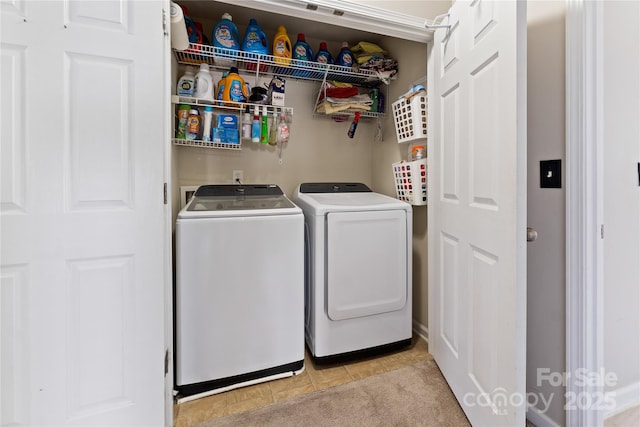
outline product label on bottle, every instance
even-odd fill
[[[233,37],[232,32],[229,27],[230,26],[224,25],[219,25],[216,29],[215,34],[215,38],[217,42],[224,48],[232,49],[236,49],[238,48],[236,40]]]
[[[197,137],[199,130],[199,118],[196,116],[189,116],[189,118],[187,122],[187,130],[186,139],[191,140],[197,139]]]
[[[308,56],[307,55],[307,50],[305,46],[301,44],[300,44],[296,46],[295,45],[294,54],[294,59],[305,60],[309,60]]]
[[[289,128],[287,124],[283,123],[280,127],[278,131],[279,133],[277,137],[280,142],[287,142],[289,138]]]
[[[245,45],[242,49],[246,51],[261,53],[266,53],[266,47],[262,39],[258,33],[254,31],[251,31],[246,34],[245,41]]]
[[[328,62],[328,57],[326,55],[322,54],[318,55],[316,62],[317,61],[318,63],[327,64]]]
[[[231,84],[229,92],[229,96],[231,101],[240,102],[244,102],[246,101],[246,97],[245,97],[242,89],[242,85],[239,81],[235,80],[230,83]]]
[[[274,55],[277,56],[284,56],[286,51],[286,45],[284,40],[277,40],[274,46]]]
[[[352,58],[350,54],[347,52],[345,52],[345,53],[341,55],[341,62],[340,60],[341,65],[348,67],[351,67],[353,64]]]
[[[193,95],[194,85],[192,80],[182,80],[178,89],[178,95],[181,96],[191,96]]]

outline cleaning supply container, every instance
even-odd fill
[[[242,43],[242,49],[245,53],[244,56],[247,60],[245,67],[249,70],[256,70],[258,61],[263,61],[267,58],[262,55],[268,55],[268,47],[267,38],[263,30],[257,23],[256,19],[251,18]],[[266,72],[269,66],[260,62],[260,72]]]
[[[296,68],[293,72],[293,75],[300,77],[311,77],[311,71],[306,71],[299,68],[308,68],[309,70],[313,69],[311,64],[305,64],[304,60],[305,61],[314,61],[314,55],[312,50],[310,46],[306,41],[304,33],[298,33],[297,40],[293,48],[292,58],[295,62]]]
[[[274,38],[273,43],[273,51],[274,61],[278,64],[282,64],[284,67],[274,67],[274,72],[280,74],[289,74],[286,67],[290,65],[292,54],[292,46],[285,27],[280,25]]]
[[[343,42],[341,49],[337,56],[336,60],[336,64],[342,66],[350,68],[357,64],[355,58],[355,57],[349,48],[348,42]]]
[[[320,43],[320,47],[318,53],[316,54],[315,61],[322,64],[334,64],[334,60],[331,54],[327,49],[327,43],[323,41],[323,42]]]
[[[224,13],[221,20],[216,23],[213,30],[212,41],[216,55],[214,61],[216,65],[227,67],[236,66],[237,53],[240,49],[240,40],[237,27],[232,21],[232,16],[228,13]]]
[[[238,73],[238,69],[233,66],[230,70],[228,75],[225,80],[222,98],[225,105],[232,106],[236,103],[247,102],[248,96],[245,81]]]
[[[214,102],[213,93],[213,80],[207,63],[202,63],[200,66],[200,71],[196,74],[195,79],[195,85],[194,96],[195,98]]]

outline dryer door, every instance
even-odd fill
[[[404,307],[407,301],[407,265],[407,235],[406,212],[402,210],[383,211],[335,212],[327,213],[327,258],[326,271],[327,312],[330,319],[341,320],[378,314],[398,310]]]

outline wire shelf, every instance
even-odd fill
[[[239,71],[252,72],[259,74],[264,74],[286,76],[297,79],[317,81],[338,81],[363,86],[379,84],[380,79],[376,71],[363,69],[357,70],[347,67],[293,59],[287,60],[290,64],[283,63],[284,59],[273,56],[233,50],[198,44],[190,44],[189,48],[183,51],[175,50],[173,51],[177,61],[182,64],[191,65],[197,65],[203,63],[207,63],[215,69],[228,70],[230,66],[236,66]]]
[[[211,148],[233,150],[240,151],[242,148],[240,143],[226,143],[214,142],[198,140],[192,140],[173,138],[173,144],[181,146],[187,146],[203,148]]]

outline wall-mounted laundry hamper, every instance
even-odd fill
[[[405,161],[398,162],[393,164],[393,171],[395,182],[396,193],[399,200],[405,201],[413,205],[427,205],[427,159],[425,158],[409,162]]]
[[[423,138],[427,138],[427,94],[419,94],[411,97],[410,99],[402,98],[392,104],[392,107],[398,143],[402,143]]]

